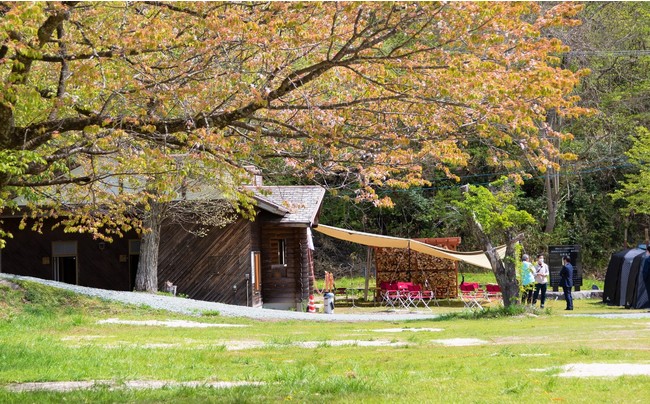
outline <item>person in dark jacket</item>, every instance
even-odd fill
[[[570,262],[570,256],[565,256],[562,258],[563,262],[563,266],[560,272],[560,282],[559,286],[563,288],[564,295],[566,302],[566,310],[573,310],[572,288],[573,286],[573,275],[574,269]]]

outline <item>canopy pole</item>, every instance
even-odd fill
[[[372,247],[368,246],[367,247],[367,253],[365,271],[365,282],[364,297],[364,301],[368,302],[369,280],[369,276],[371,269],[371,267]],[[374,296],[373,299],[374,301]]]

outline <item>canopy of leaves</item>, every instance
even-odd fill
[[[178,181],[189,166],[204,173],[215,172],[214,185],[234,200],[240,196],[234,184],[242,183],[248,164],[288,167],[311,180],[336,178],[337,185],[357,184],[357,198],[373,200],[378,205],[390,205],[389,198],[378,198],[373,186],[405,187],[424,184],[422,166],[452,176],[451,168],[467,164],[469,140],[486,145],[488,164],[510,168],[516,176],[523,160],[539,161],[541,168],[555,152],[553,139],[568,137],[544,125],[547,112],[553,110],[566,117],[584,113],[572,91],[582,74],[561,68],[557,54],[567,50],[560,40],[540,35],[542,28],[573,24],[578,7],[561,3],[541,10],[536,3],[424,3],[165,2],[32,2],[3,4],[0,8],[0,145],[3,150],[0,175],[1,206],[10,206],[9,198],[18,194],[42,207],[40,187],[64,183],[75,184],[64,193],[70,202],[90,202],[103,207],[100,221],[83,225],[90,233],[110,224],[124,228],[133,206],[154,194],[175,196]],[[146,183],[150,193],[126,193],[123,184]],[[93,211],[80,212],[79,220],[93,218]],[[189,162],[178,166],[176,156],[183,155]]]
[[[650,165],[647,163],[650,155],[650,132],[647,128],[639,127],[637,130],[637,136],[630,138],[632,145],[630,149],[626,154],[630,163],[635,167],[635,172],[631,174],[627,174],[621,188],[611,194],[614,200],[619,200],[623,202],[625,206],[621,209],[627,214],[632,213],[650,215]]]
[[[504,179],[491,184],[492,190],[485,187],[470,185],[462,201],[454,201],[454,205],[467,217],[472,217],[481,227],[484,233],[494,241],[504,243],[510,241],[515,234],[536,222],[532,215],[524,210],[520,210],[515,206],[518,187]]]
[[[644,227],[648,225],[648,217],[639,210],[626,208],[618,210],[624,203],[621,198],[614,202],[607,196],[619,188],[618,181],[625,179],[625,174],[636,175],[637,167],[629,161],[626,153],[633,144],[630,139],[637,131],[637,127],[649,127],[650,90],[650,54],[647,49],[650,25],[650,4],[643,2],[588,2],[578,17],[583,21],[580,26],[552,30],[553,35],[562,39],[572,49],[563,56],[563,64],[570,69],[588,68],[592,73],[582,80],[575,92],[581,97],[581,105],[597,109],[599,113],[561,122],[561,127],[574,133],[574,139],[561,145],[563,149],[571,152],[579,158],[574,162],[564,163],[559,176],[561,185],[560,214],[556,231],[550,236],[556,244],[580,244],[590,254],[583,254],[585,266],[603,269],[612,252],[633,244],[645,242]],[[544,196],[537,193],[528,193],[531,201]]]
[[[525,252],[545,252],[548,245],[579,244],[584,252],[580,260],[584,272],[604,274],[611,253],[631,245],[644,243],[649,217],[643,210],[625,202],[627,192],[641,204],[648,198],[643,195],[648,186],[641,182],[643,168],[629,160],[627,153],[631,146],[640,151],[645,149],[639,142],[647,141],[637,127],[648,128],[650,61],[648,46],[650,23],[650,2],[586,2],[583,9],[576,17],[583,21],[579,26],[548,27],[541,34],[560,38],[571,49],[561,55],[561,65],[572,70],[589,69],[591,74],[584,77],[574,92],[581,97],[580,105],[599,111],[576,119],[553,119],[558,131],[569,131],[575,136],[556,145],[574,156],[576,160],[558,160],[559,169],[552,178],[558,179],[557,221],[553,232],[543,233],[544,225],[549,215],[544,175],[535,170],[534,165],[522,160],[521,167],[530,167],[531,176],[522,186],[523,193],[517,197],[515,205],[533,215],[540,225],[528,229],[524,242]],[[396,204],[396,210],[375,209],[365,204],[363,211],[357,206],[344,209],[343,201],[327,205],[322,213],[332,220],[325,223],[345,225],[349,223],[353,228],[386,229],[386,234],[420,236],[430,235],[462,236],[462,249],[481,249],[465,223],[451,219],[448,199],[459,199],[458,186],[448,181],[440,182],[440,172],[425,170],[422,175],[433,185],[405,192],[377,191],[390,194]],[[453,173],[461,178],[461,183],[487,186],[489,182],[510,171],[507,167],[490,165],[492,144],[470,136],[463,150],[471,156],[468,165],[454,169]],[[618,192],[621,197],[614,200],[608,196],[616,190],[626,177],[632,180],[626,190]],[[540,8],[554,7],[556,3],[540,3]],[[422,197],[427,199],[426,205],[419,202]],[[428,221],[417,218],[431,217]],[[631,134],[637,142],[630,141]]]

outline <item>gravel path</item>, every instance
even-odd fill
[[[197,315],[205,311],[218,311],[222,316],[233,317],[240,317],[264,320],[304,320],[333,322],[337,321],[346,322],[371,321],[395,321],[429,319],[438,318],[436,314],[415,312],[407,313],[397,313],[393,312],[366,314],[332,314],[308,313],[237,306],[170,296],[136,292],[104,290],[31,277],[0,273],[0,279],[13,280],[26,280],[39,283],[85,295],[97,297],[102,299],[143,306],[185,314]]]

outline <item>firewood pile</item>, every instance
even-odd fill
[[[399,281],[410,282],[421,285],[425,290],[428,282],[428,290],[433,290],[438,298],[457,298],[457,264],[453,261],[432,256],[407,249],[387,248],[374,248],[374,254],[378,288],[382,282],[395,282]],[[442,239],[421,239],[417,240],[428,244],[442,247],[452,250],[456,250],[456,246],[460,243],[460,238],[446,238]]]

